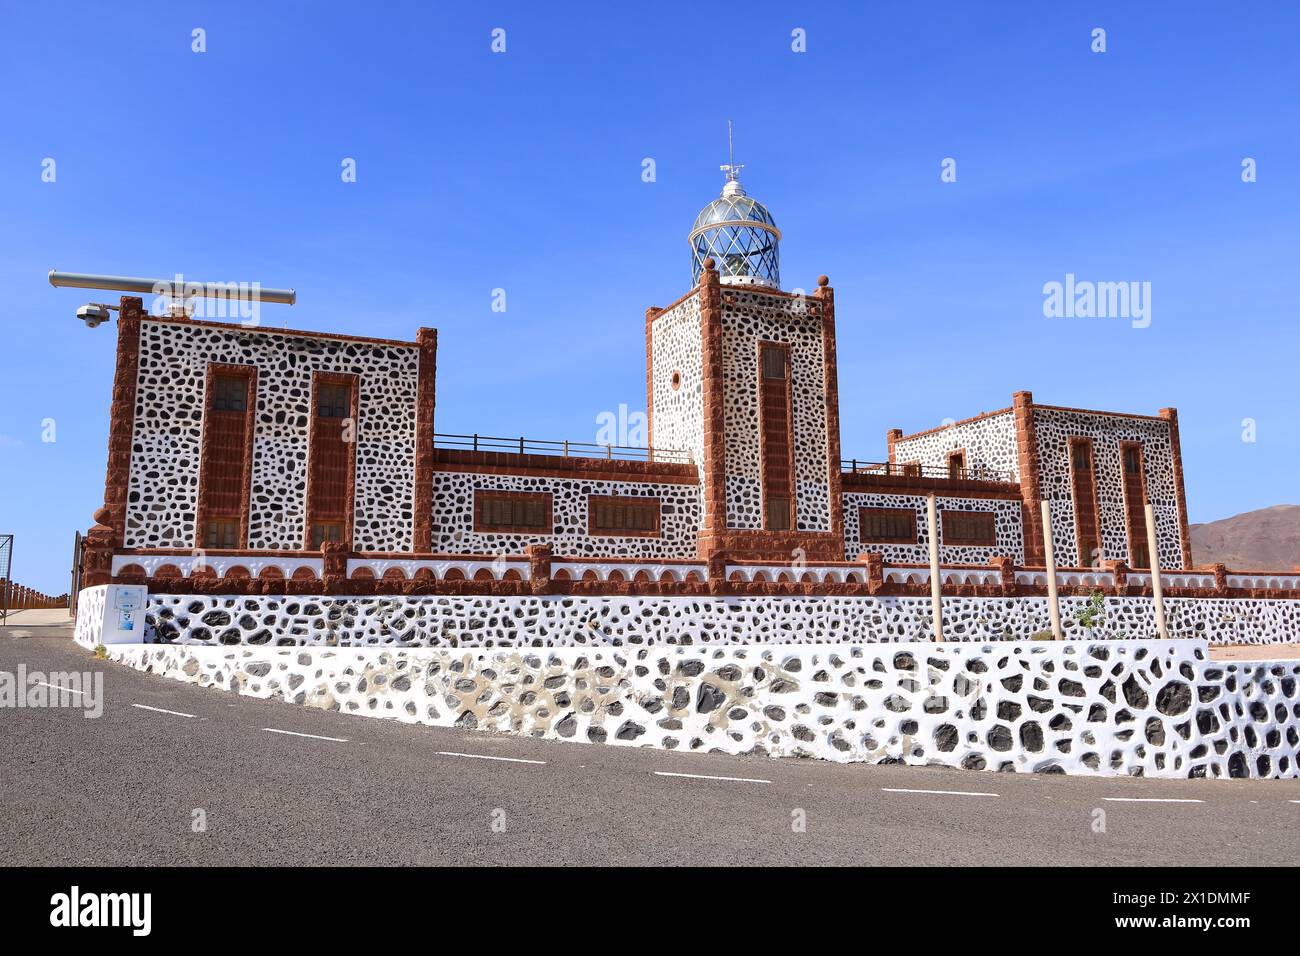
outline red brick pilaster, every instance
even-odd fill
[[[1020,391],[1013,394],[1013,403],[1022,505],[1022,521],[1025,551],[1025,564],[1029,566],[1043,566],[1045,562],[1045,551],[1041,513],[1041,475],[1033,413],[1033,397],[1030,391]]]
[[[342,593],[347,583],[347,560],[349,551],[347,543],[341,542],[333,542],[327,541],[322,544],[323,559],[322,580],[323,588],[326,594],[337,594]]]
[[[828,477],[831,533],[841,544],[844,540],[844,527],[841,470],[841,444],[839,410],[834,292],[826,275],[818,277],[818,288],[814,294],[820,305],[822,313],[825,396],[825,416],[828,456]]]
[[[726,576],[727,556],[725,551],[715,549],[706,555],[708,579],[708,589],[710,594],[717,595],[728,593],[729,583]]]
[[[551,587],[551,568],[553,555],[552,548],[548,543],[528,545],[525,550],[530,562],[530,589],[532,594],[544,594],[549,592]]]
[[[109,422],[109,436],[103,514],[97,512],[96,520],[109,534],[109,547],[123,548],[134,428],[135,408],[139,364],[140,324],[145,315],[141,298],[122,296],[120,302],[116,363]]]
[[[1001,593],[1006,596],[1011,596],[1015,594],[1017,585],[1015,573],[1015,565],[1013,560],[1010,556],[1000,555],[991,558],[990,563],[999,571],[999,585]]]
[[[434,431],[437,329],[421,327],[417,333],[416,342],[419,348],[419,361],[416,418],[416,449],[414,495],[413,550],[417,553],[426,553],[432,550],[432,511],[434,452]]]
[[[1227,569],[1225,564],[1216,564],[1212,566],[1215,582],[1215,591],[1220,595],[1226,595],[1228,588]]]
[[[716,266],[711,258],[705,261],[699,284],[702,342],[703,412],[704,460],[698,463],[703,495],[703,510],[699,548],[701,557],[709,557],[717,539],[726,529],[724,376],[721,289]]]
[[[1189,570],[1193,568],[1189,525],[1187,511],[1177,409],[1172,407],[1159,409],[1159,415],[1168,422],[1170,436],[1173,477],[1178,510],[1182,560],[1182,570]]]
[[[653,362],[652,335],[653,322],[663,311],[657,307],[653,306],[646,309],[645,314],[646,349],[646,383],[647,405],[647,444],[652,450],[654,446],[653,435]]]
[[[873,595],[878,593],[884,588],[883,556],[875,552],[864,552],[860,558],[866,566],[866,581],[868,593]]]
[[[903,430],[898,428],[892,428],[887,433],[887,446],[888,452],[887,461],[891,463],[895,463],[895,447],[897,442],[903,438]]]
[[[1128,566],[1123,560],[1107,560],[1103,562],[1103,567],[1113,575],[1114,581],[1114,594],[1121,596],[1127,592],[1128,584]]]

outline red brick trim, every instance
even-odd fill
[[[840,541],[844,541],[844,522],[842,486],[840,416],[839,404],[834,290],[824,276],[818,278],[818,288],[814,294],[820,306],[823,329],[823,370],[825,389],[825,423],[827,440],[829,497],[831,535]]]
[[[887,454],[887,460],[890,464],[895,462],[896,453],[895,444],[904,437],[902,430],[897,428],[893,428],[888,431],[886,436],[888,453]]]
[[[1119,412],[1048,405],[1036,404],[1035,407],[1042,410],[1121,418],[1151,421],[1162,421],[1162,416],[1154,416],[1123,412]]]
[[[905,435],[898,429],[890,430],[898,433],[893,441],[897,442],[908,441],[920,437],[947,430],[986,419],[1003,415],[1014,411],[1014,406],[982,413],[968,418]]]
[[[654,432],[653,423],[654,404],[653,399],[653,322],[663,312],[657,307],[652,306],[645,310],[646,362],[647,425],[647,446],[653,448],[654,444],[653,437]]]
[[[661,511],[662,503],[659,498],[632,496],[602,495],[588,494],[588,511],[587,534],[594,537],[661,537],[662,515]],[[596,527],[596,507],[601,504],[614,505],[654,505],[654,528],[650,530],[601,530]]]
[[[167,325],[195,326],[222,329],[240,334],[259,335],[283,335],[361,343],[385,346],[412,348],[417,347],[417,342],[304,330],[280,329],[264,326],[246,326],[234,323],[167,316],[143,315],[143,310],[141,305],[142,316],[145,321]],[[139,297],[131,300],[141,304]]]
[[[120,300],[116,362],[110,413],[108,452],[103,509],[96,514],[96,522],[110,532],[108,544],[115,548],[123,545],[125,532],[135,420],[135,408],[139,369],[140,323],[146,316],[141,298],[123,296]]]
[[[897,474],[885,474],[844,472],[842,476],[844,493],[882,493],[906,495],[926,496],[932,493],[941,496],[960,498],[983,498],[1017,500],[1021,499],[1021,486],[1014,483],[995,482],[978,479],[953,479]]]
[[[917,545],[917,514],[914,508],[897,508],[865,506],[859,508],[859,544],[863,546],[871,544],[894,544]],[[865,526],[865,517],[868,512],[879,513],[887,513],[906,518],[910,523],[912,530],[910,536],[891,538],[868,537],[862,530]]]
[[[587,458],[479,451],[450,448],[433,448],[433,471],[510,475],[660,484],[698,484],[697,466],[687,463]]]
[[[421,327],[417,332],[416,341],[420,351],[419,356],[416,417],[416,446],[412,545],[415,552],[427,551],[431,548],[432,534],[432,515],[436,382],[437,329]]]
[[[472,502],[474,531],[483,534],[509,534],[550,535],[554,533],[553,496],[550,492],[503,491],[474,489]],[[481,524],[479,502],[486,500],[504,500],[502,499],[539,501],[544,503],[546,510],[546,519],[545,526],[541,528],[530,526],[489,526]]]
[[[1178,413],[1176,408],[1171,407],[1159,409],[1159,417],[1168,423],[1171,448],[1172,465],[1180,528],[1180,542],[1183,566],[1181,570],[1187,570],[1193,567],[1189,524],[1188,519],[1180,438]]]
[[[359,374],[318,371],[313,371],[311,381],[311,396],[309,410],[309,437],[307,453],[307,473],[305,489],[303,543],[304,549],[310,549],[311,526],[313,520],[312,497],[312,446],[317,426],[317,397],[319,384],[340,384],[350,386],[350,417],[353,424],[353,440],[350,444],[344,499],[344,533],[342,542],[324,542],[323,544],[341,544],[345,551],[351,549],[354,529],[355,499],[356,449],[360,436],[359,406],[360,378]]]
[[[1028,565],[1043,565],[1045,561],[1044,531],[1041,512],[1041,471],[1034,418],[1034,408],[1032,392],[1020,391],[1013,394],[1013,405],[1022,507],[1022,533],[1024,538],[1025,560]]]
[[[237,516],[239,523],[239,548],[247,548],[250,520],[253,449],[257,411],[257,394],[258,372],[257,366],[209,362],[207,367],[204,396],[203,422],[200,455],[200,466],[194,548],[202,550],[205,524],[209,517],[210,501],[203,468],[208,458],[208,415],[212,410],[215,380],[220,373],[246,376],[245,445],[243,451],[241,487],[241,508]]]
[[[703,509],[699,542],[699,554],[703,559],[722,546],[718,543],[726,530],[726,487],[724,379],[721,290],[717,267],[701,272],[699,287],[702,339],[703,461],[699,463],[703,495]]]

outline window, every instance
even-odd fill
[[[789,531],[791,527],[790,510],[790,503],[788,498],[769,498],[766,503],[766,531]]]
[[[589,533],[619,536],[657,536],[660,530],[660,499],[631,499],[601,496],[590,496],[589,501]]]
[[[317,418],[337,419],[350,417],[351,409],[351,390],[348,385],[335,383],[321,383],[317,389]]]
[[[1091,470],[1091,444],[1085,440],[1072,440],[1071,444],[1073,460],[1073,467],[1076,472],[1086,472]]]
[[[522,531],[537,533],[552,533],[552,499],[550,493],[503,493],[477,491],[475,495],[476,530],[501,532]]]
[[[949,453],[947,458],[948,478],[951,480],[957,480],[965,477],[965,452],[962,450]]]
[[[996,545],[995,516],[993,512],[977,512],[944,510],[941,517],[942,531],[942,544],[949,546],[983,546],[987,547]]]
[[[916,527],[916,513],[911,509],[885,508],[868,507],[859,509],[860,541],[865,544],[874,543],[898,543],[915,544],[917,540]]]
[[[203,547],[211,549],[233,549],[238,547],[239,537],[239,519],[231,517],[211,517],[204,522]]]
[[[786,349],[772,347],[762,347],[762,376],[767,379],[786,379]]]
[[[324,542],[335,542],[342,541],[344,532],[343,522],[337,521],[317,521],[312,524],[309,540],[309,550],[319,550]]]
[[[1142,463],[1141,446],[1134,444],[1129,444],[1124,447],[1124,469],[1126,475],[1136,475],[1140,476],[1142,471]]]
[[[248,379],[244,376],[222,375],[214,376],[212,409],[218,411],[245,412],[247,405],[247,397]]]

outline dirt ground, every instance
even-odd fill
[[[1234,661],[1241,660],[1267,660],[1300,659],[1300,643],[1291,643],[1287,644],[1239,645],[1210,645],[1210,656],[1212,660]]]

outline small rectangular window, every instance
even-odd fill
[[[954,546],[977,546],[990,547],[996,545],[995,516],[993,512],[976,512],[943,510],[941,519],[943,544]]]
[[[245,376],[219,375],[214,376],[212,406],[213,410],[222,411],[245,412],[247,407],[247,399],[248,381]]]
[[[917,543],[916,524],[916,512],[911,509],[881,508],[870,507],[859,509],[859,534],[861,543],[896,543],[913,544]]]
[[[965,452],[963,451],[950,452],[947,459],[948,465],[948,478],[951,480],[958,480],[966,477]]]
[[[210,549],[236,549],[239,545],[239,519],[230,517],[209,517],[204,523],[203,546]]]
[[[762,352],[762,367],[763,377],[769,379],[785,379],[787,368],[787,354],[784,349],[769,347],[763,347]]]
[[[345,384],[331,383],[320,383],[317,388],[316,411],[318,418],[336,419],[349,417],[351,412],[351,387]]]
[[[660,510],[660,499],[644,499],[630,500],[592,495],[589,499],[589,533],[619,536],[649,536],[659,534]]]
[[[476,492],[475,498],[476,512],[476,529],[482,531],[552,533],[551,498],[550,493],[529,493],[517,494],[490,492]]]
[[[309,550],[319,550],[324,542],[335,542],[342,541],[344,531],[343,522],[333,521],[318,521],[313,523],[309,540]]]
[[[1141,475],[1142,460],[1140,447],[1136,445],[1126,445],[1124,451],[1124,459],[1125,471],[1127,475]]]
[[[767,531],[787,531],[791,529],[790,506],[789,498],[769,498],[766,505]]]

